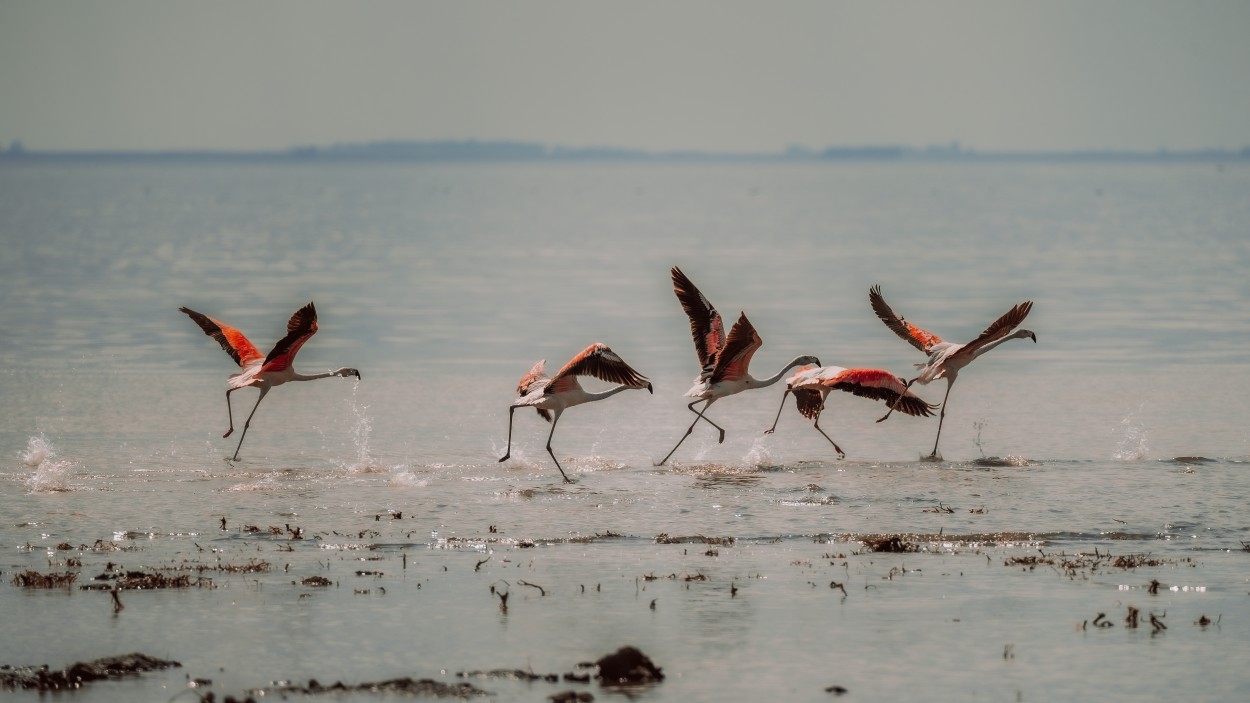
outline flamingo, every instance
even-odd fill
[[[694,385],[684,396],[697,398],[686,407],[697,415],[680,440],[657,465],[663,466],[701,419],[719,430],[718,444],[724,442],[725,430],[705,416],[706,411],[717,399],[751,389],[768,387],[778,382],[794,367],[808,365],[821,365],[816,357],[808,355],[796,357],[774,375],[765,379],[756,379],[750,375],[748,368],[753,355],[762,345],[762,340],[743,311],[726,337],[721,317],[708,300],[678,267],[673,267],[671,273],[675,294],[690,320],[692,336],[701,367],[700,375],[694,380]],[[701,409],[696,411],[694,405],[704,402]]]
[[[857,368],[849,369],[838,366],[803,367],[786,380],[787,388],[773,426],[763,433],[770,434],[774,432],[788,394],[794,394],[798,411],[805,417],[814,420],[814,426],[831,444],[842,459],[846,454],[819,426],[820,415],[825,406],[825,399],[832,390],[839,390],[875,400],[885,400],[902,412],[914,416],[930,417],[937,406],[928,404],[909,390],[904,379],[881,369]]]
[[[948,384],[941,407],[938,430],[933,450],[928,459],[938,459],[937,449],[948,397],[959,371],[980,356],[1009,340],[1029,338],[1037,342],[1036,334],[1028,329],[1013,330],[1020,325],[1031,310],[1032,300],[1020,303],[989,325],[978,337],[964,344],[945,342],[937,336],[913,325],[897,314],[886,304],[879,285],[870,288],[869,299],[873,310],[886,326],[928,356],[927,362],[914,365],[921,370],[919,375],[906,384],[908,388],[918,380],[922,385],[944,377]],[[889,410],[878,422],[884,421],[895,408],[893,402]]]
[[[222,437],[228,437],[234,432],[230,394],[242,388],[258,387],[260,394],[247,419],[232,460],[237,461],[239,451],[253,415],[261,402],[271,388],[292,381],[305,381],[336,376],[361,378],[358,369],[346,367],[318,374],[304,375],[295,371],[292,364],[301,346],[317,331],[317,317],[314,305],[311,301],[292,315],[287,324],[287,333],[273,348],[267,356],[263,356],[242,332],[205,315],[185,307],[178,308],[197,323],[206,334],[216,340],[243,370],[230,376],[226,396],[230,427]]]
[[[507,451],[499,462],[506,461],[510,456],[513,418],[516,408],[533,407],[541,417],[552,424],[546,447],[566,483],[574,483],[564,472],[552,449],[551,441],[557,423],[564,410],[570,407],[607,398],[625,390],[645,388],[653,394],[652,384],[632,368],[605,344],[593,343],[573,358],[551,378],[544,373],[545,359],[539,361],[520,381],[517,388],[518,397],[509,408],[509,427]],[[587,392],[579,383],[578,376],[591,376],[607,382],[622,384],[601,392]]]

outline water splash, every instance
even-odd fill
[[[69,475],[76,466],[75,462],[58,458],[54,447],[43,434],[29,438],[27,449],[19,454],[24,464],[35,472],[26,481],[32,492],[63,492],[72,490],[68,484]]]
[[[351,409],[355,417],[355,422],[351,431],[353,442],[357,452],[355,460],[342,467],[350,473],[378,473],[387,471],[370,453],[370,438],[372,427],[372,419],[368,412],[369,406],[358,404],[357,399],[357,392],[359,381],[354,385],[351,400]]]
[[[1120,437],[1118,447],[1112,458],[1121,461],[1138,461],[1146,458],[1148,454],[1147,433],[1145,425],[1136,420],[1131,414],[1122,420],[1119,427]]]
[[[743,460],[748,466],[757,467],[772,467],[777,465],[769,451],[769,443],[766,436],[762,436],[755,439],[751,447],[745,455]]]

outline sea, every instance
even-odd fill
[[[823,701],[1250,700],[1250,163],[1207,160],[395,161],[67,158],[0,161],[0,636],[0,677],[139,652],[180,666],[96,682],[53,696],[52,701],[410,700],[377,684],[410,678],[474,700]],[[685,395],[699,370],[688,321],[672,291],[671,267],[680,266],[727,321],[747,315],[762,339],[751,372],[764,379],[807,353],[832,366],[882,368],[911,379],[923,355],[882,325],[867,302],[874,284],[905,319],[952,342],[968,342],[1017,302],[1034,302],[1024,326],[1038,338],[1008,341],[965,368],[949,394],[937,461],[930,460],[938,417],[883,416],[885,403],[834,391],[819,420],[845,459],[784,399],[784,382],[718,400],[706,413],[726,434],[700,421],[666,464],[657,465],[695,419]],[[236,461],[231,459],[256,390],[232,394],[235,434],[227,438],[226,378],[238,368],[179,308],[186,306],[242,330],[263,353],[285,334],[288,317],[313,300],[320,325],[295,362],[303,374],[353,366],[361,375],[277,386],[258,407]],[[565,484],[546,449],[551,426],[527,407],[508,420],[518,381],[541,358],[552,373],[593,341],[606,344],[654,384],[564,412],[549,441],[572,483]],[[664,680],[623,686],[595,679],[594,661],[629,645],[651,658]],[[8,686],[5,701],[50,701],[45,692]],[[936,405],[948,390],[941,380],[912,389]]]

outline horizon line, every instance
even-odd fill
[[[1211,148],[1175,150],[1160,146],[1153,150],[1111,148],[982,150],[962,146],[958,141],[919,147],[903,144],[838,145],[815,148],[796,144],[774,151],[730,151],[695,149],[656,150],[610,146],[572,146],[525,140],[441,139],[417,140],[387,139],[362,142],[338,142],[327,146],[295,145],[280,149],[182,148],[148,149],[27,149],[20,140],[13,140],[7,149],[0,149],[0,160],[135,159],[174,159],[181,158],[235,160],[242,159],[287,160],[555,160],[767,160],[812,161],[844,159],[891,160],[993,160],[1016,159],[1047,160],[1092,160],[1096,159],[1141,160],[1250,159],[1250,144],[1239,149]]]

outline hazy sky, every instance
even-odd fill
[[[1240,148],[1250,144],[1250,2],[1125,0],[940,2],[550,1],[501,2],[245,1],[110,0],[106,2],[0,0],[0,146],[16,139],[33,149],[265,149],[387,139],[518,139],[579,146],[606,145],[660,150],[775,151],[790,145],[934,144],[954,141],[981,150]]]

